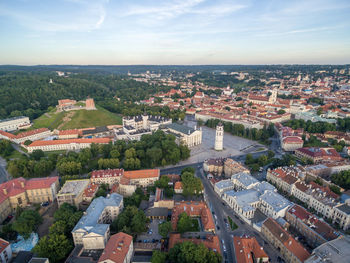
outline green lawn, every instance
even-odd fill
[[[67,112],[62,112],[56,113],[56,109],[52,110],[54,111],[49,112],[46,114],[41,115],[41,116],[33,121],[33,126],[31,127],[37,129],[40,128],[45,128],[54,129],[56,128],[62,123],[63,119],[63,118]]]
[[[231,217],[228,216],[228,220],[232,231],[233,231],[238,228],[237,224],[233,221]]]
[[[75,111],[75,113],[71,120],[63,125],[62,129],[63,129],[86,128],[100,126],[122,124],[122,120],[120,116],[116,114],[110,112],[105,109],[98,106],[97,105],[97,110],[83,110]]]
[[[89,111],[85,110],[81,110],[66,112],[61,112],[57,113],[55,109],[41,116],[33,121],[33,125],[31,129],[43,128],[44,127],[51,129],[55,129],[63,123],[63,118],[69,114],[72,115],[71,120],[61,126],[60,129],[65,129],[86,128],[100,126],[122,124],[122,119],[119,115],[112,113],[105,109],[97,106],[97,110],[91,110]]]

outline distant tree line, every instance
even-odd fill
[[[341,131],[346,132],[350,130],[350,118],[343,118],[345,119],[338,118],[336,124],[325,122],[313,122],[310,120],[297,119],[289,120],[283,123],[283,125],[290,127],[293,129],[303,128],[306,132],[311,133],[324,133],[328,131]]]

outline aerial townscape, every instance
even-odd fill
[[[2,36],[0,58],[0,263],[350,263],[350,4],[347,0],[302,1],[150,0],[144,1],[80,0],[33,1],[14,0],[0,2],[0,31]]]

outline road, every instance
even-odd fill
[[[238,216],[230,207],[223,203],[222,199],[217,195],[207,179],[205,177],[202,169],[198,167],[196,174],[202,181],[204,188],[205,193],[205,197],[210,207],[215,214],[214,218],[217,224],[220,228],[220,230],[216,230],[220,240],[224,240],[227,251],[227,262],[236,262],[234,255],[233,240],[233,236],[240,236],[245,235],[252,236],[256,237],[257,241],[264,247],[265,252],[269,255],[271,262],[277,262],[277,258],[279,254],[275,248],[270,244],[268,244],[256,230],[251,226],[246,223],[242,220],[238,218]],[[236,230],[232,231],[226,227],[224,220],[229,215],[237,225],[238,227]]]
[[[186,164],[188,165],[175,166],[167,168],[164,168],[160,170],[160,174],[162,175],[167,174],[180,174],[182,169],[186,168],[187,167],[194,167],[192,168],[202,167],[203,163],[204,162],[196,162],[198,163]],[[240,154],[242,155],[231,156],[233,157],[228,157],[240,162],[244,162],[246,157],[246,154]],[[254,158],[256,158],[263,154],[265,154],[268,152],[266,151],[260,151],[262,152],[252,153],[251,153]]]
[[[8,181],[9,176],[7,171],[6,168],[7,164],[6,160],[1,157],[0,158],[0,183],[4,183],[4,182]]]

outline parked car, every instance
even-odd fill
[[[45,207],[49,205],[49,204],[48,200],[47,202],[42,202],[41,205],[43,207]]]

